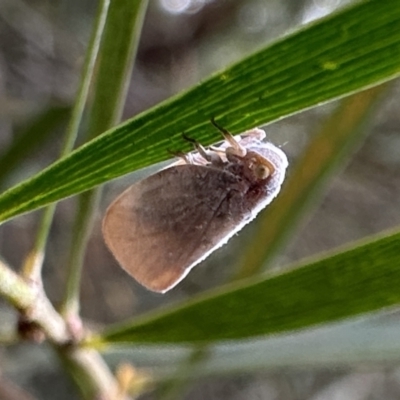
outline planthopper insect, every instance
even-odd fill
[[[270,143],[261,141],[266,137],[263,130],[255,128],[235,137],[212,120],[213,124],[220,130],[225,140],[222,144],[206,149],[195,141],[187,138],[195,144],[196,151],[186,154],[179,154],[181,160],[158,172],[134,184],[124,191],[108,208],[104,217],[102,229],[106,244],[123,269],[149,290],[164,293],[179,283],[189,272],[192,268],[225,243],[274,199],[280,190],[288,164],[287,157],[281,149]]]

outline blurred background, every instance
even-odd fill
[[[0,164],[0,186],[3,190],[39,171],[58,157],[70,108],[73,103],[97,4],[95,0],[0,0]],[[276,39],[351,2],[335,0],[150,0],[124,113],[124,120],[197,83],[202,79]],[[367,128],[369,135],[364,143],[329,184],[290,242],[274,261],[277,267],[398,225],[400,221],[398,202],[400,195],[399,157],[400,143],[399,83],[395,82],[376,110]],[[247,227],[226,246],[197,268],[173,291],[165,295],[153,294],[142,288],[120,269],[103,243],[100,226],[104,210],[117,194],[136,180],[161,166],[155,166],[114,181],[105,187],[86,255],[81,297],[83,318],[95,326],[100,326],[187,299],[197,293],[226,281],[232,272],[225,267],[233,264],[240,254],[240,249],[251,237],[252,226]],[[186,387],[184,398],[191,399],[361,399],[400,399],[400,368],[395,365],[369,365],[364,367],[310,368],[288,368],[277,371],[266,370],[229,377],[204,378]],[[24,344],[0,349],[0,373],[41,399],[75,399],[75,390],[64,375],[50,349]],[[44,272],[44,282],[48,295],[56,305],[60,300],[65,279],[65,263],[75,206],[73,197],[58,205],[48,244]],[[265,127],[268,139],[283,148],[292,164],[310,140],[337,105],[329,103]],[[33,243],[40,215],[36,212],[13,220],[0,228],[0,255],[18,271]],[[24,157],[16,162],[3,157],[22,137],[29,138],[21,148]],[[15,313],[0,301],[0,327],[15,323]]]

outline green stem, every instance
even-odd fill
[[[65,141],[62,148],[60,156],[62,157],[68,154],[72,150],[77,137],[89,91],[91,81],[94,71],[95,65],[99,50],[109,6],[111,0],[102,0],[99,7],[91,40],[90,41],[84,65],[82,77],[78,91],[77,97],[66,133]],[[43,213],[35,243],[25,264],[23,269],[24,275],[37,282],[41,282],[41,273],[46,245],[55,210],[56,202],[47,207]]]
[[[88,121],[87,140],[91,139],[118,123],[121,116],[133,63],[137,49],[148,1],[143,0],[133,3],[128,1],[111,3],[108,19],[100,52],[102,56],[98,68],[96,84],[93,90],[93,105],[90,111]],[[83,194],[79,198],[78,210],[75,218],[73,234],[74,240],[71,246],[70,255],[68,263],[68,277],[64,299],[61,308],[63,314],[72,318],[79,313],[79,298],[81,273],[87,240],[92,229],[93,214],[96,210],[96,206],[101,192],[97,189]]]
[[[79,297],[81,277],[82,270],[87,241],[93,224],[93,214],[92,210],[96,210],[98,202],[99,196],[97,191],[90,191],[80,195],[79,200],[78,209],[75,218],[73,230],[73,240],[69,254],[68,267],[69,267],[64,300],[61,307],[61,313],[68,318],[73,318],[79,314]]]

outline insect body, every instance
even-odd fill
[[[234,137],[215,124],[223,133],[225,140],[220,146],[207,149],[196,143],[197,151],[183,156],[180,161],[134,184],[125,191],[109,206],[103,221],[103,233],[106,244],[122,267],[141,284],[150,290],[158,292],[166,292],[180,282],[192,268],[225,243],[246,224],[254,218],[258,212],[268,205],[279,192],[288,163],[283,151],[270,143],[261,142],[265,135],[264,131],[256,128]]]

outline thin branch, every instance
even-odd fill
[[[120,391],[118,383],[99,353],[91,349],[78,347],[74,342],[74,338],[64,320],[53,307],[45,295],[41,286],[34,282],[29,283],[14,272],[4,263],[0,260],[0,294],[22,313],[26,320],[41,328],[61,358],[67,366],[67,371],[74,379],[86,399],[100,398],[106,400],[114,400]]]
[[[65,322],[53,307],[48,299],[44,294],[41,286],[34,282],[30,283],[23,279],[9,268],[5,263],[0,260],[0,293],[7,300],[32,322],[40,326],[43,331],[52,343],[63,344],[70,342],[71,338]]]

